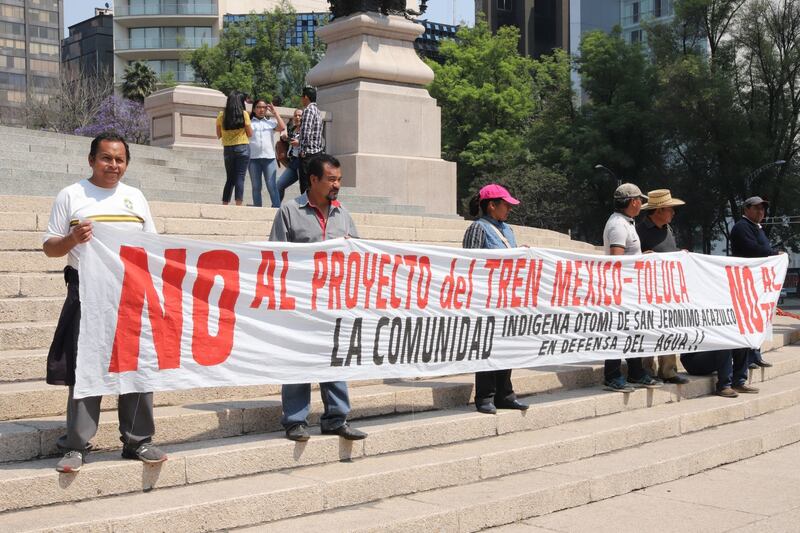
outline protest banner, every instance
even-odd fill
[[[82,308],[75,397],[206,387],[426,376],[743,347],[759,347],[771,331],[771,323],[787,268],[786,255],[754,259],[707,256],[682,252],[629,256],[598,256],[543,249],[477,250],[342,238],[315,244],[271,243],[236,244],[198,241],[118,230],[99,224],[90,243],[79,247]]]

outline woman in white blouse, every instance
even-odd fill
[[[275,155],[273,132],[281,132],[285,130],[286,125],[272,104],[262,99],[256,99],[252,106],[253,115],[251,121],[253,132],[250,142],[250,156],[249,171],[252,184],[253,202],[255,206],[262,206],[261,192],[262,188],[262,175],[266,184],[272,207],[280,207],[280,201],[276,181],[277,166]]]

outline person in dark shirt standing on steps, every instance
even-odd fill
[[[731,255],[735,257],[746,257],[751,258],[772,256],[781,253],[772,247],[761,225],[769,205],[767,201],[758,196],[754,196],[745,200],[743,204],[743,217],[735,223],[730,233]],[[745,348],[749,351],[748,362],[751,368],[760,367],[770,367],[773,365],[763,360],[760,349],[753,349]]]
[[[675,207],[685,205],[684,201],[672,197],[669,189],[661,189],[648,192],[648,202],[642,206],[642,210],[647,212],[646,216],[636,224],[636,231],[639,237],[643,253],[653,252],[662,253],[679,251],[670,223],[675,213]],[[690,380],[677,374],[677,355],[659,355],[657,369],[655,357],[646,357],[642,359],[643,365],[650,375],[655,376],[666,383],[677,384],[686,384]]]

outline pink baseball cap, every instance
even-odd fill
[[[511,196],[507,189],[497,184],[489,184],[480,189],[479,196],[480,200],[493,199],[502,199],[513,205],[518,205],[520,201]]]

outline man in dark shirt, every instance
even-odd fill
[[[662,253],[679,251],[674,235],[670,225],[675,213],[675,207],[685,205],[684,201],[672,197],[669,189],[660,189],[648,192],[648,202],[642,206],[642,211],[646,212],[645,218],[636,224],[636,231],[639,237],[643,253]],[[677,374],[677,355],[658,356],[658,369],[656,373],[656,364],[654,356],[643,358],[642,362],[646,371],[667,383],[678,384],[686,384],[690,380]]]
[[[743,217],[731,228],[730,239],[732,257],[765,257],[779,254],[779,252],[773,249],[761,225],[768,207],[769,203],[758,196],[747,198],[743,205]]]
[[[770,256],[780,254],[771,245],[761,225],[768,207],[769,203],[758,196],[754,196],[747,199],[743,204],[743,217],[733,225],[730,235],[731,255],[735,257],[745,257],[749,258]],[[772,367],[771,363],[766,362],[761,356],[760,350],[753,350],[747,349],[749,353],[749,362],[752,369],[757,366],[766,367]]]

